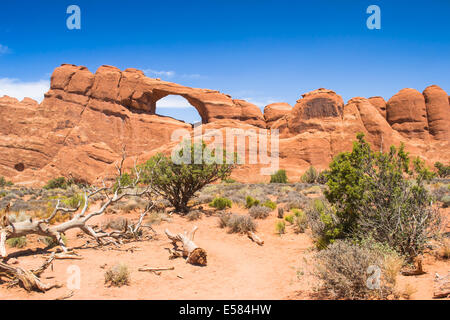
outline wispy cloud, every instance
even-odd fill
[[[279,102],[271,98],[255,98],[257,99],[250,97],[243,97],[245,98],[241,98],[241,99],[251,103],[261,108],[273,103],[277,102]]]
[[[0,96],[7,95],[21,100],[26,97],[31,98],[40,102],[43,100],[45,92],[49,90],[50,86],[50,82],[48,80],[30,81],[32,82],[21,81],[18,79],[4,78],[0,78]]]
[[[185,79],[198,79],[203,78],[205,77],[199,74],[178,74],[177,72],[173,71],[169,71],[159,70],[161,71],[150,69],[144,69],[143,72],[149,77],[160,77],[170,79],[176,78]]]
[[[0,44],[0,55],[3,54],[10,53],[11,51],[9,47],[4,45]]]
[[[162,76],[170,78],[176,75],[175,71],[159,71],[150,69],[146,69],[142,71],[148,76]]]

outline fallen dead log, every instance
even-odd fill
[[[42,283],[39,277],[51,264],[54,258],[53,254],[45,263],[35,270],[26,270],[20,267],[14,267],[5,263],[0,262],[0,277],[4,276],[10,280],[12,286],[18,284],[28,291],[37,291],[44,292],[49,290],[55,287],[61,287],[57,284],[50,285]]]
[[[193,264],[200,265],[204,266],[207,265],[207,254],[205,250],[197,246],[193,241],[195,233],[199,227],[194,227],[190,233],[184,232],[184,234],[178,233],[180,234],[175,235],[165,228],[165,233],[172,242],[174,246],[174,250],[178,250],[178,242],[182,242],[182,249],[181,249],[183,257],[187,257],[187,262]]]
[[[253,232],[249,231],[247,234],[248,237],[254,242],[261,246],[264,244],[264,241],[257,235]]]

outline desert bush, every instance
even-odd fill
[[[275,227],[276,233],[278,233],[280,235],[285,233],[285,230],[286,226],[284,221],[283,220],[279,220],[278,222],[277,220]]]
[[[316,169],[312,166],[310,166],[307,170],[301,177],[301,181],[305,183],[316,183],[318,179],[319,175],[319,174]]]
[[[322,288],[334,298],[354,299],[385,298],[389,295],[395,293],[395,280],[396,274],[392,274],[386,275],[386,258],[396,254],[383,250],[379,247],[367,245],[358,245],[346,240],[338,240],[316,255],[317,266],[316,275],[320,279]],[[370,275],[376,278],[376,274],[372,273],[378,268],[381,273],[378,285],[370,281]],[[399,269],[388,271],[398,273]]]
[[[274,202],[270,200],[265,201],[262,205],[263,206],[272,209],[270,210],[275,210],[277,206],[278,205]]]
[[[125,285],[129,285],[130,281],[130,273],[126,264],[121,263],[116,265],[110,269],[105,272],[105,284],[109,284],[110,285],[119,287]]]
[[[412,259],[422,252],[428,239],[434,235],[440,224],[440,217],[437,211],[431,207],[431,197],[425,186],[425,182],[430,181],[434,175],[425,167],[423,162],[417,158],[411,167],[409,156],[402,145],[397,149],[393,145],[388,153],[373,152],[361,133],[357,135],[358,140],[354,143],[352,152],[345,152],[338,155],[330,165],[330,171],[328,175],[328,190],[325,190],[325,196],[332,205],[330,227],[333,233],[330,239],[336,239],[356,236],[360,238],[370,235],[377,241],[381,243],[387,242],[392,248]]]
[[[298,192],[294,191],[289,191],[288,193],[278,198],[277,201],[279,203],[285,203],[285,209],[287,210],[291,210],[295,208],[299,209],[303,209],[304,208],[309,204],[310,200],[304,195]]]
[[[322,249],[326,248],[329,244],[334,242],[334,241],[341,233],[338,217],[337,216],[328,202],[318,199],[314,199],[310,204],[306,211],[307,225],[311,228],[312,234],[313,239],[317,248]]]
[[[450,176],[450,165],[445,165],[440,162],[436,162],[434,165],[434,166],[437,170],[437,175],[441,178],[446,178]]]
[[[236,180],[229,178],[225,178],[221,180],[223,181],[222,182],[226,183],[227,184],[231,184],[236,183]]]
[[[287,177],[286,170],[282,169],[280,169],[271,175],[270,183],[288,183],[288,179]]]
[[[227,208],[231,208],[232,206],[232,202],[230,199],[221,197],[218,197],[214,199],[209,205],[210,206],[220,210],[223,210]]]
[[[220,161],[210,161],[206,155],[210,155],[210,157],[221,156],[208,149],[205,143],[196,143],[187,145],[178,151],[178,156],[181,163],[179,164],[172,161],[172,159],[161,154],[155,156],[139,167],[143,169],[141,182],[145,184],[152,182],[154,191],[169,201],[174,207],[176,212],[184,214],[189,212],[188,201],[194,197],[195,193],[200,190],[205,186],[219,179],[225,179],[230,175],[233,167],[228,161],[223,161],[227,163],[220,163]],[[226,154],[223,155],[228,158]]]
[[[126,229],[129,224],[130,226],[130,220],[123,217],[119,217],[115,218],[109,218],[102,226],[103,229],[108,229],[119,230],[121,231]]]
[[[0,187],[11,186],[14,184],[10,181],[8,181],[2,176],[0,176]]]
[[[291,224],[295,223],[294,222],[294,215],[292,214],[287,214],[289,215],[285,215],[284,218],[285,221],[290,223]]]
[[[67,181],[65,177],[58,177],[48,181],[46,185],[43,188],[48,190],[53,189],[58,189],[56,188],[62,189],[66,189],[70,183]]]
[[[445,208],[450,207],[450,195],[445,195],[447,196],[443,196],[440,200],[443,204],[444,209]]]
[[[445,237],[441,239],[440,244],[439,252],[440,256],[444,259],[450,259],[450,239]]]
[[[263,219],[267,218],[272,210],[270,208],[263,206],[255,205],[257,206],[252,206],[249,210],[249,214],[252,218],[257,219]]]
[[[278,218],[283,219],[284,215],[284,208],[282,207],[278,207]]]
[[[41,240],[46,246],[50,248],[55,246],[58,245],[58,244],[55,238],[49,237],[42,237]],[[62,240],[65,245],[68,243],[67,238],[64,234],[60,234]]]
[[[6,240],[6,244],[11,247],[20,248],[22,248],[26,246],[27,242],[27,240],[25,236],[21,237],[11,238]]]
[[[74,194],[68,198],[64,199],[60,202],[63,202],[61,203],[70,208],[84,207],[84,202],[85,200],[83,195],[79,194]]]
[[[248,216],[228,213],[223,213],[219,218],[219,227],[224,228],[228,228],[228,233],[245,233],[251,231],[256,231],[256,224],[252,217]]]
[[[323,170],[325,171],[321,171],[318,176],[316,180],[316,182],[322,185],[326,184],[328,180],[327,176],[328,174],[328,170]]]
[[[247,196],[246,199],[246,208],[250,209],[250,208],[254,206],[258,206],[260,203],[260,201],[250,196]]]
[[[201,219],[202,216],[202,212],[199,210],[191,210],[186,216],[186,217],[188,221],[193,221]]]
[[[304,233],[307,227],[307,221],[306,214],[302,211],[297,209],[293,209],[293,220],[294,228],[296,233]]]

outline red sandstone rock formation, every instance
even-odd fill
[[[286,169],[293,182],[311,165],[324,170],[335,154],[351,149],[356,133],[363,132],[375,148],[387,150],[390,145],[404,143],[408,151],[425,159],[431,164],[436,161],[450,162],[449,121],[450,117],[449,98],[443,90],[436,86],[428,87],[423,94],[413,89],[403,89],[386,103],[382,97],[364,98],[353,98],[345,106],[341,97],[331,90],[320,89],[304,94],[293,108],[285,103],[272,104],[266,107],[263,115],[258,107],[243,100],[236,100],[217,91],[191,88],[147,77],[139,70],[127,69],[123,72],[114,67],[101,66],[94,75],[84,67],[64,65],[55,70],[51,79],[51,88],[40,105],[29,98],[22,101],[7,97],[0,98],[0,150],[2,154],[0,161],[0,174],[15,182],[41,185],[51,178],[62,175],[93,183],[100,177],[113,172],[113,162],[119,158],[125,145],[129,157],[128,166],[136,158],[142,162],[157,152],[169,152],[178,143],[171,141],[171,133],[178,128],[192,134],[192,125],[171,118],[155,115],[156,101],[170,94],[184,96],[198,111],[204,124],[203,129],[219,129],[224,135],[227,128],[250,130],[257,132],[261,128],[279,129],[280,167]],[[246,163],[233,172],[233,177],[240,181],[258,182],[268,180],[268,176],[260,176],[259,171],[265,164],[250,165]],[[258,146],[249,146],[247,139],[244,146],[247,153]]]

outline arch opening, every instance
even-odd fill
[[[157,100],[155,106],[155,114],[162,116],[165,116],[188,123],[193,124],[204,123],[204,119],[197,109],[185,98],[181,95],[177,95],[169,94]]]

